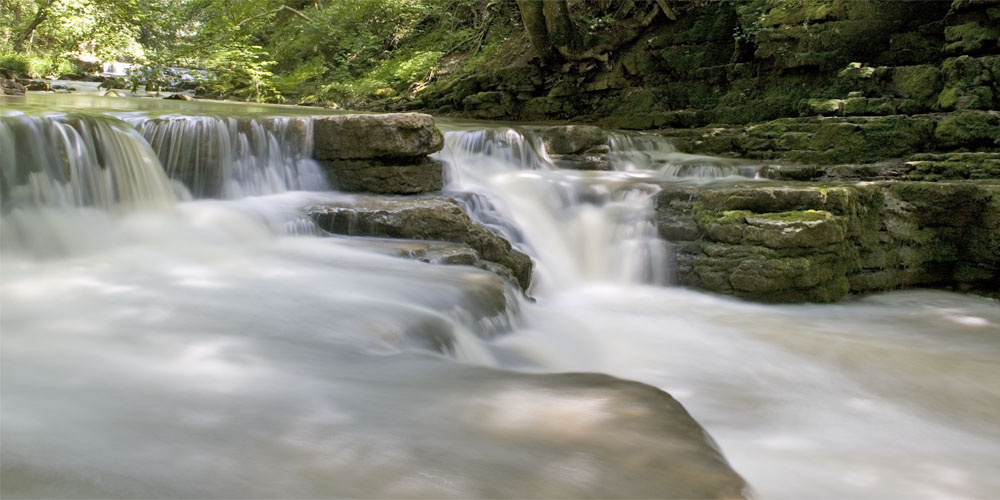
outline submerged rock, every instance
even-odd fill
[[[547,153],[552,160],[554,166],[558,168],[582,170],[611,170],[611,164],[607,156],[610,151],[607,135],[600,127],[583,125],[566,125],[562,126],[541,126],[527,127],[523,130],[539,135]]]
[[[575,154],[582,153],[589,149],[606,143],[606,135],[600,127],[583,125],[566,125],[562,126],[547,126],[529,127],[525,129],[541,136],[547,152],[551,154]]]
[[[336,234],[422,240],[432,240],[461,243],[474,250],[483,262],[476,264],[512,278],[522,290],[527,290],[531,281],[532,263],[530,257],[512,248],[509,242],[472,220],[454,199],[443,197],[411,198],[379,197],[359,197],[353,201],[332,203],[310,208],[309,214],[322,229]],[[460,262],[468,257],[456,257]]]
[[[45,80],[31,80],[24,84],[27,91],[50,91],[52,90],[51,86],[49,82]]]
[[[433,118],[429,115],[417,113],[363,114],[338,115],[314,119],[314,155],[319,160],[365,159],[376,158],[405,158],[423,156],[440,151],[443,147],[443,136],[434,124]]]

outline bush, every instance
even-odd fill
[[[33,78],[56,77],[62,74],[72,73],[76,73],[76,66],[66,58],[43,55],[12,53],[0,54],[0,67],[6,68],[20,74]]]
[[[0,67],[5,68],[20,74],[26,74],[29,72],[30,62],[25,54],[9,53],[6,54],[0,54]]]

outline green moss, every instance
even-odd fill
[[[890,39],[889,50],[882,55],[882,62],[894,66],[918,63],[935,60],[939,55],[941,48],[941,39],[935,39],[917,31],[898,34],[893,34]]]
[[[844,108],[845,103],[844,100],[838,99],[809,99],[807,102],[807,109],[809,113],[813,114],[828,115],[841,114]]]
[[[941,88],[941,79],[940,70],[936,67],[928,65],[924,66],[909,66],[896,68],[893,74],[892,87],[897,96],[922,101],[928,101],[934,96],[938,94]]]
[[[955,87],[950,87],[941,91],[937,100],[937,108],[944,110],[949,110],[954,109],[958,101],[959,95],[959,89]]]
[[[833,4],[837,3],[830,0],[768,0],[766,4],[766,13],[762,16],[761,25],[768,26],[806,24],[827,19],[838,10]]]
[[[938,146],[948,148],[957,148],[961,147],[972,148],[985,145],[990,146],[1000,144],[1000,117],[992,113],[977,111],[960,111],[948,115],[945,119],[938,123],[934,131],[934,141]]]
[[[716,222],[723,223],[741,223],[745,222],[745,218],[754,215],[753,212],[746,210],[726,210],[721,213],[720,216],[715,219]]]
[[[1000,31],[994,26],[985,26],[977,22],[971,22],[960,25],[946,27],[944,32],[946,41],[950,42],[945,46],[945,50],[952,53],[975,52],[985,47],[995,45],[1000,35]]]
[[[958,87],[976,86],[989,85],[992,80],[992,77],[987,67],[981,59],[964,55],[945,59],[942,63],[942,76],[947,86]]]
[[[819,221],[832,219],[833,215],[829,211],[811,210],[805,210],[801,211],[790,211],[758,214],[753,217],[764,219],[787,222],[802,221]]]

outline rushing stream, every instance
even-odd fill
[[[303,213],[307,207],[352,197],[329,189],[311,154],[308,111],[288,108],[88,97],[38,96],[0,99],[0,172],[4,179],[0,222],[0,495],[4,498],[246,498],[695,497],[720,480],[698,467],[714,462],[670,438],[676,432],[700,435],[700,429],[671,427],[673,407],[655,391],[590,372],[641,382],[665,390],[683,404],[760,498],[984,498],[1000,492],[1000,425],[1000,308],[995,300],[923,289],[882,294],[833,305],[762,306],[671,286],[670,242],[658,238],[650,199],[664,183],[729,182],[754,176],[751,164],[679,154],[660,139],[620,135],[609,140],[614,171],[590,172],[553,169],[537,137],[504,126],[440,121],[446,136],[447,193],[461,200],[477,220],[507,238],[537,261],[530,301],[496,275],[470,267],[433,265],[389,255],[388,242],[323,235]]]

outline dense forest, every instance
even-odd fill
[[[133,75],[142,85],[163,77],[157,68],[178,67],[207,70],[203,87],[211,94],[240,99],[297,102],[310,99],[342,104],[364,99],[394,96],[413,91],[452,55],[483,53],[485,35],[498,16],[517,15],[515,3],[477,0],[330,0],[314,1],[148,0],[3,0],[0,22],[0,66],[38,78],[80,73],[89,61],[119,61],[142,64],[150,69]]]

